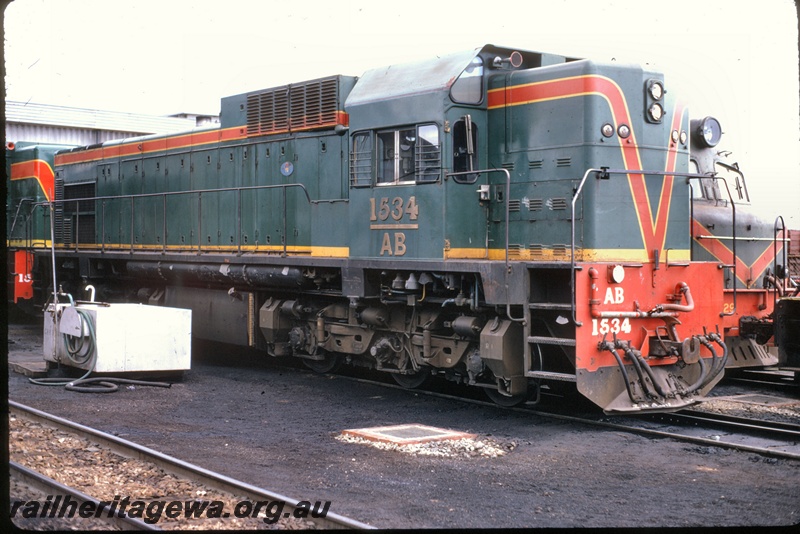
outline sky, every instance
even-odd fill
[[[665,73],[667,91],[676,91],[689,105],[693,117],[714,116],[720,120],[725,135],[720,146],[731,151],[745,172],[754,206],[769,218],[782,213],[789,227],[800,229],[800,88],[798,81],[798,22],[793,0],[672,0],[664,2],[573,0],[508,0],[496,3],[473,0],[405,0],[401,2],[306,0],[15,0],[5,10],[6,99],[17,101],[160,115],[179,113],[217,114],[221,97],[336,74],[359,75],[371,68],[422,59],[489,44],[639,65]]]

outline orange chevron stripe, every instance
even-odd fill
[[[54,172],[52,167],[45,160],[31,160],[12,164],[10,178],[12,181],[28,179],[36,179],[47,201],[53,200],[54,192]]]
[[[752,282],[759,278],[774,259],[776,251],[771,244],[768,244],[762,252],[751,264],[747,264],[739,257],[736,258],[736,278],[744,285],[749,288],[750,286],[747,281],[748,276]],[[695,240],[700,246],[721,262],[730,265],[733,260],[733,250],[717,239],[697,239],[697,236],[703,236],[714,237],[713,234],[709,234],[705,226],[698,221],[693,219],[692,223]],[[784,244],[780,236],[777,247],[777,253],[781,254]]]
[[[622,124],[628,125],[631,130],[630,136],[619,144],[626,169],[642,169],[642,163],[629,109],[624,93],[616,82],[606,77],[597,75],[582,75],[491,90],[488,95],[488,109],[492,109],[581,96],[594,95],[603,97],[609,105],[615,124],[615,128]],[[664,176],[657,210],[654,216],[652,211],[644,175],[631,173],[627,177],[644,246],[648,256],[653,249],[663,251],[666,239],[674,178],[670,176]],[[666,167],[668,172],[674,171],[677,160],[677,147],[670,144]],[[683,113],[683,105],[676,108],[673,119],[673,129],[679,128]]]
[[[674,176],[664,176],[654,228],[654,242],[659,244],[658,249],[662,251],[666,248],[666,240],[672,196],[672,190],[674,183]],[[667,133],[668,137],[667,142],[668,150],[665,168],[665,172],[675,172],[677,165],[678,146],[672,142],[671,135],[672,131],[679,130],[682,121],[685,108],[685,104],[681,102],[675,104],[672,116],[672,121],[670,129]]]

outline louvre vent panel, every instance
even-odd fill
[[[525,251],[525,246],[521,244],[508,244],[508,250],[509,256],[513,258],[518,258],[522,256],[524,249]]]
[[[55,198],[56,202],[54,206],[54,229],[56,242],[63,242],[64,232],[64,203],[58,201],[64,200],[64,182],[63,177],[60,176],[60,170],[55,177]]]
[[[529,246],[531,258],[544,258],[544,246],[541,244],[530,244]]]
[[[543,199],[536,198],[531,199],[527,199],[526,205],[530,211],[538,211],[542,210],[544,203]]]
[[[547,199],[546,204],[549,209],[554,210],[566,210],[569,205],[565,198],[559,198],[555,197],[553,198]]]
[[[247,135],[260,135],[290,131],[332,127],[338,124],[339,91],[336,77],[322,80],[272,89],[247,95]]]

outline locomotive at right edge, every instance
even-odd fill
[[[513,405],[534,397],[545,383],[573,383],[580,393],[608,412],[670,411],[697,402],[720,380],[727,365],[768,365],[776,325],[793,325],[800,315],[790,296],[795,290],[785,272],[785,228],[747,214],[745,178],[716,151],[722,129],[714,117],[692,120],[661,74],[640,67],[490,46],[417,63],[370,70],[360,78],[336,76],[223,98],[220,128],[137,138],[72,149],[20,143],[11,150],[7,220],[14,303],[39,310],[60,292],[80,295],[89,284],[105,302],[138,302],[191,309],[195,336],[253,347],[267,355],[300,357],[311,368],[325,372],[341,362],[387,371],[402,385],[413,388],[433,374],[484,389],[498,404]],[[797,343],[790,332],[784,347]]]

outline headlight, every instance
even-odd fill
[[[630,129],[627,125],[623,124],[618,127],[618,135],[622,138],[624,139],[629,137],[630,133]]]
[[[655,100],[659,100],[663,97],[664,91],[663,85],[658,81],[652,81],[649,85],[648,90],[651,97]]]
[[[648,111],[651,118],[655,121],[659,121],[663,118],[664,112],[663,107],[659,103],[655,103],[650,106]]]
[[[692,121],[693,130],[693,134],[696,135],[699,142],[702,146],[710,148],[716,146],[719,142],[721,138],[722,132],[721,126],[718,120],[712,117],[705,117],[704,119],[697,121]]]

